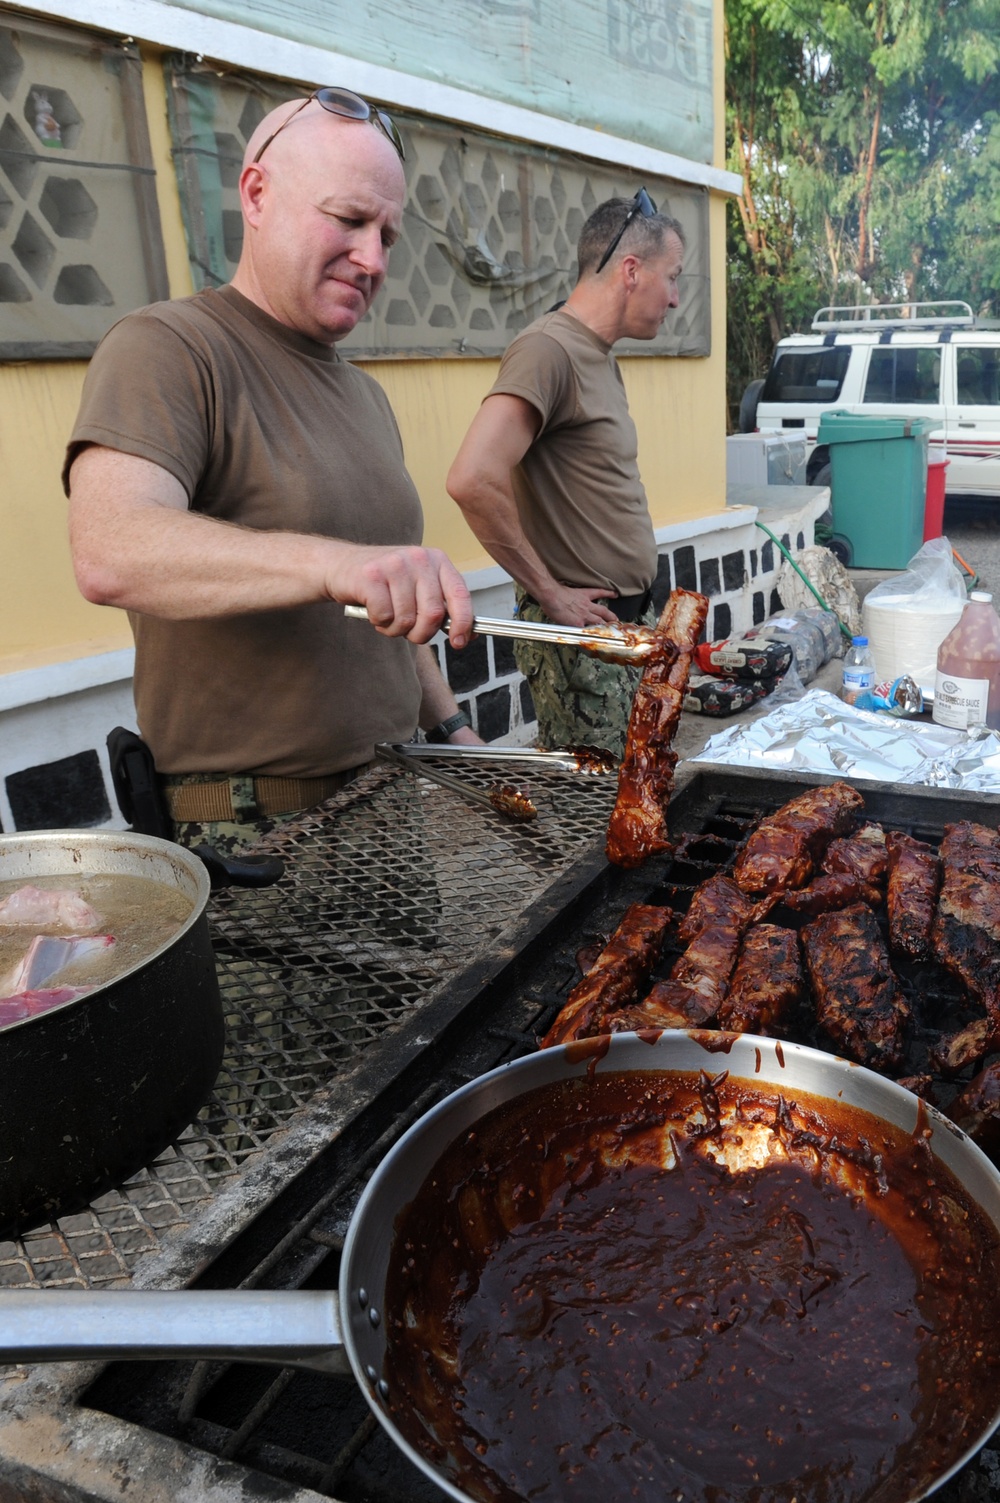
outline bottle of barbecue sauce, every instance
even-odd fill
[[[961,729],[984,724],[992,729],[1000,729],[1000,618],[993,606],[991,592],[973,591],[964,607],[961,618],[939,646],[937,657],[933,720],[945,726]]]

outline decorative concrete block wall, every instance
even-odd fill
[[[0,677],[0,831],[52,828],[124,827],[112,789],[105,740],[116,724],[136,729],[130,684],[134,653],[125,651]],[[759,521],[794,554],[813,543],[814,522],[827,505],[828,492],[771,486],[750,505],[734,506],[712,517],[657,530],[660,561],[653,599],[660,610],[672,588],[696,589],[710,598],[706,639],[714,640],[748,630],[782,607],[776,588],[783,557]],[[433,644],[446,677],[483,740],[532,745],[537,731],[529,688],[516,667],[511,640],[481,636],[457,654],[440,634]],[[514,605],[513,585],[503,571],[495,567],[469,577],[476,615],[510,619]]]

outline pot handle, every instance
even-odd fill
[[[191,853],[199,858],[207,868],[212,889],[230,886],[258,888],[272,885],[284,875],[285,866],[280,857],[265,855],[223,854],[210,844],[201,844],[191,849]]]
[[[338,1295],[331,1291],[252,1290],[107,1291],[57,1290],[3,1291],[0,1295],[0,1363],[54,1362],[120,1358],[131,1360],[200,1359],[280,1364],[331,1374],[351,1374],[342,1338]]]

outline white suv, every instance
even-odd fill
[[[946,489],[949,494],[1000,494],[1000,321],[977,319],[966,302],[878,305],[862,308],[828,307],[817,312],[810,333],[790,335],[779,342],[767,378],[748,385],[740,410],[741,432],[804,431],[807,442],[809,484],[829,484],[829,451],[815,444],[821,414],[834,410],[883,415],[930,417],[936,425],[930,436],[930,459],[947,458]]]

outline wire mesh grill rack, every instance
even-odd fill
[[[514,823],[433,784],[390,767],[374,767],[315,812],[278,827],[258,848],[283,857],[286,875],[271,889],[222,889],[211,896],[209,915],[226,1018],[227,1053],[212,1096],[190,1128],[155,1162],[82,1212],[38,1228],[15,1242],[0,1243],[0,1287],[101,1286],[128,1277],[139,1258],[157,1250],[170,1231],[189,1225],[221,1189],[238,1181],[250,1159],[265,1151],[272,1137],[305,1110],[318,1091],[349,1070],[438,993],[600,838],[614,800],[617,779],[534,769],[527,781],[540,815],[532,824]],[[463,766],[457,776],[484,790],[494,779],[488,769]]]

